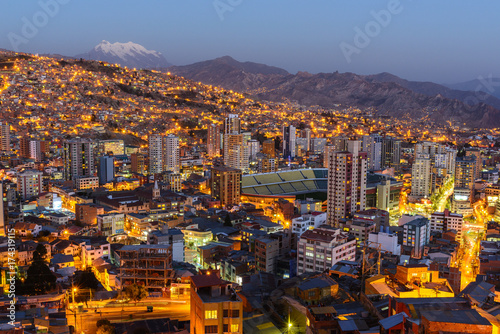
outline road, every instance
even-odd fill
[[[125,306],[122,313],[122,308],[110,307],[101,307],[97,313],[92,309],[84,309],[84,312],[76,314],[76,323],[77,333],[96,333],[96,322],[101,319],[108,319],[113,323],[127,321],[162,318],[166,318],[182,320],[190,320],[190,308],[189,303],[177,303],[166,305],[156,306],[152,303],[154,307],[153,312],[146,312],[146,306]],[[75,325],[75,316],[72,310],[67,310],[67,315],[68,325]]]

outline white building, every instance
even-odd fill
[[[149,159],[149,173],[152,175],[161,173],[163,169],[163,154],[162,145],[163,143],[162,136],[158,134],[153,134],[148,137]]]
[[[368,240],[369,242],[369,247],[376,248],[380,245],[381,251],[384,252],[389,252],[395,255],[401,255],[401,245],[398,244],[398,238],[397,234],[392,234],[388,232],[379,231],[381,232],[371,233],[370,232]]]
[[[326,223],[327,216],[326,212],[313,212],[311,213],[304,214],[300,217],[292,219],[291,225],[292,227],[292,232],[300,236],[305,232],[312,229],[317,228],[322,225]]]
[[[66,215],[61,213],[50,213],[45,215],[49,220],[55,224],[60,225],[65,225],[68,223],[69,219],[70,218]]]
[[[313,230],[309,230],[303,233],[298,241],[297,254],[297,274],[299,275],[308,272],[322,272],[330,268],[338,262],[344,260],[355,261],[356,240],[347,234],[342,232],[340,229],[324,226]]]
[[[247,144],[249,148],[249,159],[251,160],[256,159],[256,155],[260,152],[260,143],[258,140],[252,139],[248,141]]]
[[[93,261],[99,258],[107,259],[111,258],[110,257],[111,248],[109,243],[96,243],[92,244],[88,241],[84,241],[80,243],[81,251],[81,260],[84,267],[88,267],[92,266]]]
[[[111,236],[115,234],[122,233],[124,232],[125,214],[121,213],[108,213],[110,214],[97,215],[97,224],[99,230],[103,236]]]
[[[419,154],[413,164],[412,168],[411,195],[412,199],[417,200],[422,198],[426,198],[430,196],[432,179],[431,172],[431,160],[429,156],[424,154]]]
[[[20,195],[23,199],[34,197],[39,195],[42,189],[42,172],[35,170],[26,170],[19,174],[17,178],[17,190]]]
[[[171,171],[175,173],[180,173],[180,157],[179,142],[179,138],[173,134],[169,134],[169,135],[163,138],[163,171]]]
[[[36,160],[34,161],[39,162],[42,160],[42,156],[41,147],[40,141],[34,140],[36,141],[30,141],[29,144],[29,150],[30,158]]]

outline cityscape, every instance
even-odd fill
[[[198,10],[174,0],[170,9],[182,13],[192,9],[191,25],[197,19],[208,25],[199,34],[200,51],[196,58],[183,41],[169,57],[140,44],[163,38],[153,27],[153,18],[137,17],[138,31],[153,34],[146,38],[129,31],[128,23],[120,28],[122,16],[142,13],[138,5],[116,7],[117,16],[95,15],[95,26],[80,26],[68,45],[63,38],[89,12],[74,1],[40,0],[31,16],[6,18],[11,27],[0,39],[0,285],[0,333],[196,334],[277,333],[335,334],[408,333],[499,333],[500,327],[500,80],[494,72],[460,84],[439,84],[434,82],[461,81],[446,74],[447,64],[427,60],[429,68],[414,71],[409,59],[407,73],[376,57],[378,39],[391,38],[399,18],[414,19],[415,4],[392,1],[358,5],[372,17],[362,29],[355,25],[354,41],[339,42],[339,69],[321,70],[326,62],[283,51],[283,68],[224,56],[210,57],[216,47],[237,53],[246,50],[246,34],[208,50],[204,41],[222,26],[230,29],[246,29],[251,19],[260,18],[272,37],[278,24],[293,24],[283,17],[271,23],[248,2],[217,0],[201,6],[212,10],[211,18],[200,18]],[[262,59],[278,65],[275,51],[260,28],[252,25],[252,37],[262,34]],[[192,41],[191,31],[180,29],[184,14],[171,18],[187,41]],[[286,14],[311,13],[292,1]],[[87,35],[109,37],[91,46]],[[297,59],[302,59],[309,72],[294,69]],[[469,76],[469,64],[452,70]],[[471,34],[459,37],[464,44],[477,32],[471,26]],[[374,56],[372,68],[364,63],[364,55]],[[10,4],[8,10],[19,14],[22,6]],[[360,9],[348,4],[341,8],[348,13]],[[390,70],[416,81],[405,80],[386,71]],[[483,4],[472,15],[487,13]],[[438,22],[440,13],[432,13],[429,20]],[[326,24],[320,13],[314,25]],[[102,11],[112,10],[111,4],[103,4]],[[103,21],[111,23],[103,32]]]

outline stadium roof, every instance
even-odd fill
[[[282,171],[272,173],[268,173],[244,175],[242,178],[242,193],[249,195],[265,195],[269,196],[278,195],[292,195],[316,192],[327,192],[327,169],[323,168],[305,169]]]

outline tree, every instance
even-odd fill
[[[39,244],[36,249],[33,255],[33,261],[27,272],[27,278],[23,285],[22,289],[24,294],[31,295],[35,295],[44,294],[51,290],[55,288],[56,282],[56,277],[49,268],[45,262],[45,258],[47,254],[47,250],[43,245]]]
[[[93,272],[90,268],[88,268],[84,271],[80,272],[76,280],[76,283],[79,288],[97,290],[99,283]]]
[[[145,287],[141,285],[136,284],[132,284],[132,285],[127,286],[122,292],[123,297],[136,303],[145,298],[149,295]]]

